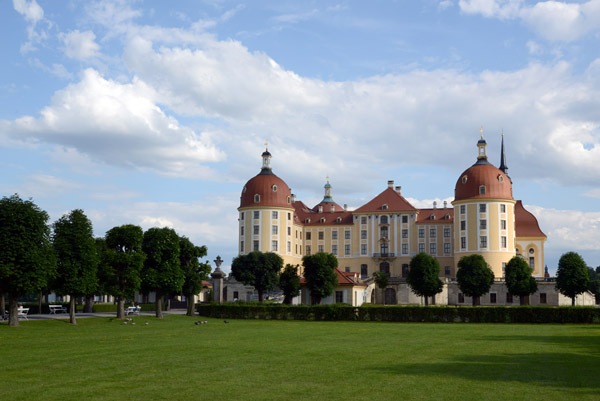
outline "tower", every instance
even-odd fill
[[[461,257],[473,254],[479,254],[483,256],[497,278],[503,277],[505,264],[515,255],[515,200],[513,199],[511,182],[505,172],[492,165],[488,160],[486,152],[487,143],[482,135],[477,144],[478,150],[477,161],[460,175],[455,186],[455,198],[452,203],[454,207],[454,262],[456,266]]]
[[[260,172],[246,183],[243,188],[240,199],[239,214],[239,254],[246,254],[253,251],[274,252],[278,254],[284,259],[284,263],[298,263],[298,259],[293,257],[291,246],[294,230],[294,208],[292,204],[292,198],[291,189],[283,180],[273,173],[271,166],[271,155],[267,147],[262,154],[262,164]]]

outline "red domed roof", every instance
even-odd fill
[[[291,190],[288,186],[282,179],[271,173],[265,173],[264,170],[246,183],[242,191],[241,198],[240,207],[251,207],[256,206],[263,207],[267,206],[292,208],[291,201]],[[257,201],[255,201],[255,195],[259,195]]]
[[[461,174],[456,183],[455,190],[455,201],[470,199],[507,199],[512,200],[512,187],[510,178],[499,169],[487,162],[487,160],[480,160]]]

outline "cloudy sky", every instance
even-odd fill
[[[0,193],[32,199],[54,219],[75,208],[82,208],[92,220],[97,237],[116,225],[131,223],[144,227],[169,226],[208,248],[210,261],[220,254],[228,266],[237,251],[237,208],[242,185],[259,171],[264,143],[268,139],[274,171],[287,182],[299,199],[312,206],[321,200],[326,176],[330,177],[335,201],[357,208],[384,189],[388,178],[403,187],[403,193],[416,207],[431,207],[432,201],[452,200],[457,176],[475,161],[479,129],[483,127],[491,162],[499,164],[501,132],[505,137],[509,173],[514,183],[514,196],[535,214],[548,237],[545,262],[553,273],[561,253],[573,250],[581,253],[590,266],[600,266],[600,1],[451,0],[395,1],[260,1],[194,0],[166,1],[9,0],[0,2]]]

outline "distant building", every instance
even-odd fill
[[[478,253],[485,258],[498,281],[502,280],[506,263],[517,254],[526,259],[533,270],[533,276],[540,280],[544,280],[544,245],[547,237],[541,230],[535,216],[525,209],[521,201],[513,198],[512,181],[508,174],[502,137],[500,168],[493,166],[488,160],[486,150],[487,144],[483,137],[477,142],[478,152],[476,162],[459,176],[455,186],[455,198],[450,206],[433,204],[431,208],[417,209],[402,196],[401,188],[390,181],[382,192],[365,204],[351,211],[335,202],[332,195],[332,185],[326,180],[323,200],[311,208],[295,198],[286,182],[273,173],[270,162],[272,156],[268,149],[263,153],[261,171],[243,186],[239,209],[239,255],[257,251],[278,253],[286,263],[302,266],[302,257],[317,252],[330,252],[338,257],[340,271],[356,274],[357,280],[366,285],[364,298],[366,302],[391,303],[420,303],[420,298],[411,293],[405,281],[410,261],[417,253],[426,252],[438,260],[441,266],[440,277],[445,278],[448,285],[436,299],[436,303],[455,304],[467,303],[455,283],[458,260],[464,256]],[[385,271],[390,277],[390,286],[378,296],[372,281],[374,271]],[[490,304],[510,304],[512,300],[496,290],[496,295],[488,300]],[[539,303],[559,303],[558,294],[543,296]],[[345,298],[344,303],[358,304]],[[549,290],[552,286],[541,286]]]

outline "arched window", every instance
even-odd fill
[[[485,185],[481,185],[479,188],[479,194],[481,195],[485,195],[486,193],[486,189]]]

